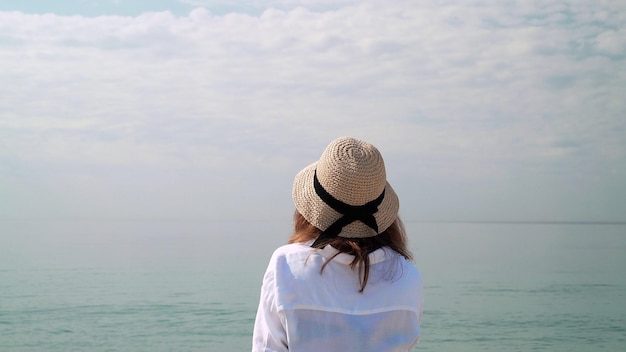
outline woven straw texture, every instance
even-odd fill
[[[323,188],[335,198],[350,205],[363,205],[377,198],[385,189],[385,196],[375,215],[378,227],[378,233],[360,221],[356,221],[344,227],[339,236],[350,238],[361,238],[374,236],[384,231],[396,220],[399,207],[399,200],[393,189],[386,181],[386,173],[383,159],[379,151],[372,145],[364,141],[348,137],[341,137],[330,143],[321,156],[320,160],[306,167],[296,175],[293,187],[293,197],[296,208],[304,217],[308,221],[320,230],[325,230],[337,220],[343,216],[324,203],[315,192],[313,181],[316,168],[318,179]]]

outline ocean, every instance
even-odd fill
[[[290,222],[118,221],[0,221],[0,352],[137,351],[249,351],[262,274],[273,249],[285,242],[290,232]],[[416,264],[421,271],[425,282],[425,307],[418,351],[626,351],[626,224],[514,223],[426,223],[410,222],[406,224]]]

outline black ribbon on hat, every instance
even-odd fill
[[[363,205],[354,206],[345,203],[335,198],[325,190],[319,181],[315,169],[314,178],[314,188],[320,199],[333,209],[343,215],[326,229],[319,236],[314,242],[311,247],[315,247],[321,243],[337,237],[342,231],[343,227],[355,221],[360,221],[370,227],[378,234],[378,226],[374,215],[378,210],[378,206],[383,202],[385,191],[383,191],[379,197]]]

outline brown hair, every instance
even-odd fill
[[[320,274],[322,273],[326,265],[340,253],[344,253],[355,256],[353,260],[350,264],[351,269],[358,268],[359,282],[361,286],[359,292],[363,292],[369,277],[369,254],[378,249],[384,247],[388,247],[396,252],[408,260],[412,260],[412,255],[408,248],[406,234],[401,220],[397,218],[392,225],[380,234],[373,237],[361,238],[351,238],[337,237],[323,242],[316,246],[316,248],[322,248],[327,245],[329,245],[338,250],[338,253],[327,259],[320,269]],[[320,235],[322,231],[311,224],[296,210],[294,217],[294,232],[289,239],[287,243],[300,243],[314,240]]]

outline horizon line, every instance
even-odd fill
[[[585,225],[626,225],[626,220],[472,220],[466,219],[462,220],[456,219],[454,220],[402,219],[403,223],[437,223],[480,224],[542,224]],[[44,217],[26,218],[22,217],[6,218],[0,217],[0,222],[19,221],[115,221],[195,221],[218,222],[230,222],[234,221],[241,222],[243,219],[227,219],[229,218],[214,219],[199,217],[122,217],[102,218],[80,217]],[[261,219],[249,219],[243,221],[250,222],[255,222],[292,221],[291,216],[284,219],[273,218]]]
[[[548,224],[579,225],[626,225],[626,221],[614,220],[402,220],[406,223],[446,223],[489,224]]]

